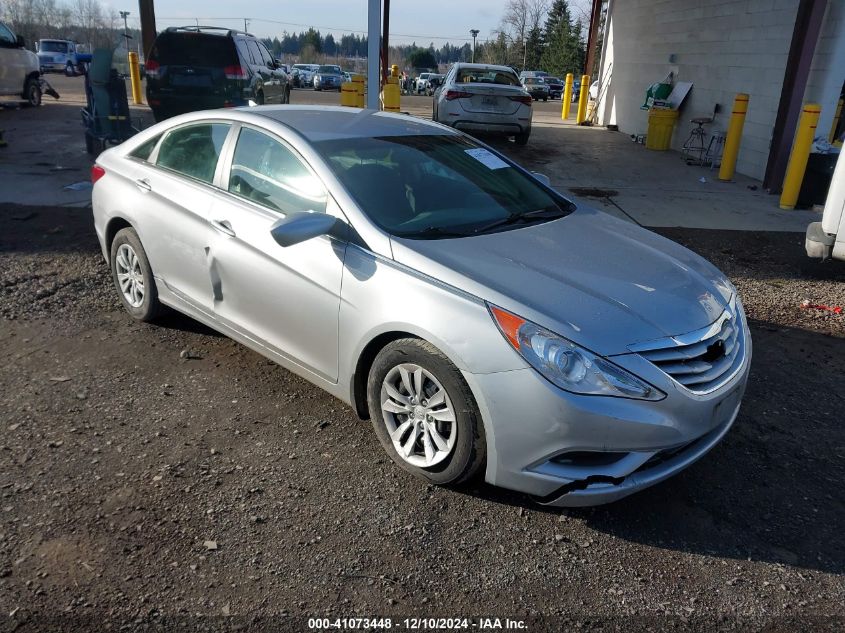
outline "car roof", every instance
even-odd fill
[[[490,69],[500,71],[507,72],[515,74],[514,70],[509,66],[489,64],[475,63],[464,63],[462,62],[455,65],[460,69],[479,70],[486,70]]]
[[[406,115],[394,114],[373,110],[336,106],[301,106],[281,105],[277,106],[245,107],[237,109],[246,113],[260,115],[278,122],[294,130],[311,142],[349,138],[358,138],[419,135],[453,135],[458,133],[435,123]]]

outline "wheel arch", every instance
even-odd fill
[[[110,256],[112,244],[117,233],[124,228],[135,228],[125,217],[117,215],[111,218],[107,223],[104,238],[104,245],[105,253],[104,253],[109,264],[111,267],[111,258]]]

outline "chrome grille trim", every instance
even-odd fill
[[[629,350],[638,354],[660,369],[678,383],[693,393],[701,395],[715,391],[730,380],[742,366],[745,358],[745,335],[743,318],[734,294],[723,313],[710,325],[697,331],[629,346]],[[723,346],[723,355],[713,359],[708,358],[708,351],[715,344]]]

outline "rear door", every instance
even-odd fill
[[[212,284],[208,274],[207,249],[215,233],[207,221],[212,202],[218,194],[213,185],[222,148],[232,125],[224,122],[202,122],[184,125],[169,131],[160,143],[150,163],[141,163],[134,175],[136,186],[141,195],[137,201],[141,208],[136,215],[139,219],[138,231],[156,277],[161,279],[167,287],[181,298],[210,313],[212,303]]]

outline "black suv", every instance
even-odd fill
[[[270,103],[289,103],[291,89],[288,76],[261,41],[250,34],[225,28],[185,26],[168,28],[158,35],[146,63],[147,100],[157,121],[189,111],[246,105],[251,100],[257,104]]]

